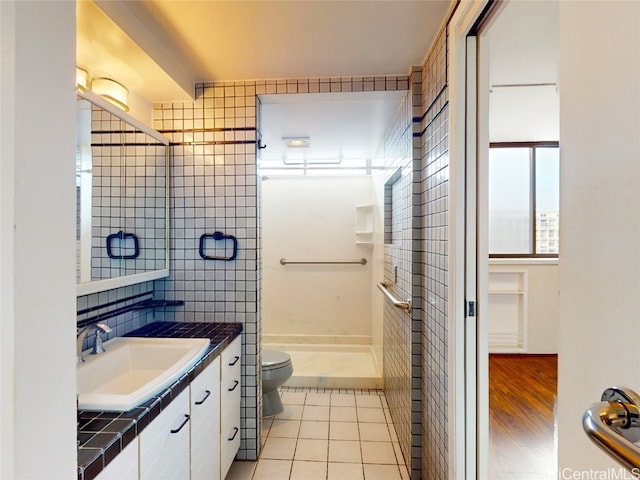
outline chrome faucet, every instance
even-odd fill
[[[98,354],[104,352],[103,342],[101,333],[111,333],[112,329],[105,323],[97,323],[88,325],[81,329],[78,329],[77,334],[77,363],[82,363],[85,361],[82,353],[82,348],[86,335],[95,330],[96,336],[94,347],[91,354]]]

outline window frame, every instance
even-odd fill
[[[559,259],[559,253],[535,253],[537,249],[537,239],[536,218],[537,214],[536,183],[536,148],[559,148],[559,141],[538,141],[536,142],[490,142],[489,149],[504,148],[529,148],[530,198],[531,229],[532,235],[531,243],[532,253],[489,253],[489,259],[512,259],[516,258],[529,259],[535,258],[544,259]]]

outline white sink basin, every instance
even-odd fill
[[[210,343],[210,339],[172,338],[117,337],[104,343],[105,352],[98,355],[84,354],[85,362],[77,365],[77,382],[78,404],[80,409],[92,411],[127,411],[143,403],[169,386],[199,361],[206,351]]]

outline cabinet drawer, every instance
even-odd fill
[[[191,402],[191,480],[220,480],[220,359],[217,358],[199,374],[190,385]]]
[[[241,338],[239,335],[234,341],[224,349],[221,355],[221,375],[222,385],[227,385],[232,386],[235,380],[240,380],[241,374]]]
[[[184,389],[170,405],[159,414],[139,436],[140,446],[140,478],[149,480],[189,478],[190,463],[189,446],[190,442],[189,411],[189,389]]]
[[[135,438],[112,462],[108,464],[106,468],[97,476],[95,480],[138,480],[138,438]]]

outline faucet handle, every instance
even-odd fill
[[[91,353],[94,354],[99,354],[105,351],[103,344],[102,333],[111,333],[112,329],[106,324],[102,323],[95,324],[96,336],[93,349]]]

